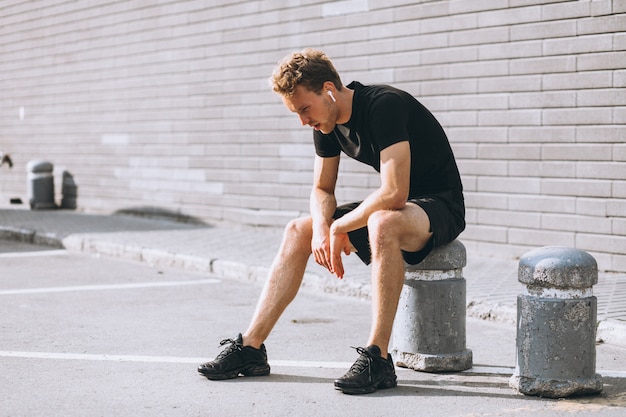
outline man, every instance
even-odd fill
[[[364,86],[356,81],[344,87],[332,63],[323,52],[307,49],[285,57],[272,76],[273,90],[280,95],[286,107],[299,116],[302,124],[314,127],[313,138],[316,152],[313,187],[310,198],[310,216],[291,221],[286,227],[282,242],[248,329],[234,340],[223,340],[222,344],[231,343],[213,361],[200,365],[198,371],[209,379],[226,379],[235,377],[269,375],[270,369],[263,343],[281,315],[298,291],[310,256],[340,279],[345,275],[341,255],[354,251],[367,264],[371,263],[372,285],[372,324],[366,347],[356,348],[360,356],[344,376],[335,381],[335,387],[347,394],[367,393],[397,385],[393,361],[387,350],[404,278],[404,262],[417,265],[433,248],[453,241],[465,227],[462,186],[455,159],[443,129],[431,113],[408,93],[388,86]],[[338,206],[334,194],[341,152],[370,166],[380,173],[380,186],[361,202]]]

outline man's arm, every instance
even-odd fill
[[[339,167],[340,156],[325,158],[316,155],[315,159],[313,187],[310,197],[310,211],[312,218],[313,235],[311,247],[314,258],[317,263],[331,270],[330,255],[330,227],[333,221],[332,217],[336,209],[337,205],[336,199],[334,194]]]
[[[332,223],[330,231],[331,241],[331,270],[339,277],[343,277],[343,267],[341,259],[341,252],[345,250],[345,246],[347,239],[347,232],[366,226],[371,213],[381,210],[399,210],[405,207],[409,192],[410,182],[410,168],[411,164],[410,151],[410,145],[408,141],[403,141],[392,145],[381,151],[381,167],[380,171],[381,181],[380,187],[372,193],[354,210]]]
[[[381,167],[380,172],[381,186],[372,193],[354,210],[333,223],[333,233],[345,233],[366,226],[370,215],[376,211],[383,210],[398,210],[404,208],[408,197],[410,182],[410,167],[411,163],[409,142],[403,141],[385,148],[381,153]]]

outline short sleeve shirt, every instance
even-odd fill
[[[408,141],[410,145],[411,159],[411,180],[409,197],[414,198],[450,190],[461,191],[462,187],[460,176],[449,141],[442,127],[430,111],[409,93],[389,86],[379,85],[365,86],[358,82],[353,82],[346,87],[354,90],[351,119],[345,125],[337,125],[331,133],[325,134],[320,131],[314,131],[314,142],[317,156],[326,157],[335,157],[343,153],[380,171],[380,154],[382,150],[398,142]]]

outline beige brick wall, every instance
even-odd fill
[[[267,80],[276,62],[288,52],[308,46],[323,48],[334,60],[345,82],[390,83],[410,91],[434,112],[449,133],[466,187],[468,229],[461,236],[471,253],[515,257],[536,246],[565,245],[587,250],[597,258],[602,269],[626,271],[626,0],[539,1],[535,0],[344,1],[322,2],[167,0],[45,0],[29,2],[6,0],[0,2],[0,150],[12,154],[16,167],[0,167],[0,195],[3,204],[15,195],[26,199],[26,163],[34,158],[53,161],[58,194],[62,170],[70,170],[79,186],[79,210],[106,213],[128,208],[154,207],[212,222],[231,222],[277,226],[306,211],[312,164],[311,135],[268,88]],[[360,199],[379,183],[377,177],[353,161],[344,160],[338,199]]]

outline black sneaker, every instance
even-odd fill
[[[379,389],[383,389],[392,388],[397,386],[397,379],[391,355],[389,354],[387,359],[382,359],[380,348],[374,344],[366,348],[359,347],[355,348],[360,355],[356,361],[344,376],[334,381],[335,388],[346,394],[364,394],[371,393]]]
[[[236,378],[241,374],[245,376],[264,376],[270,374],[270,367],[267,361],[267,353],[263,343],[259,349],[248,346],[243,346],[242,334],[239,334],[236,340],[230,339],[225,339],[220,342],[220,346],[230,343],[214,360],[201,364],[198,368],[198,372],[211,380],[222,380]]]

